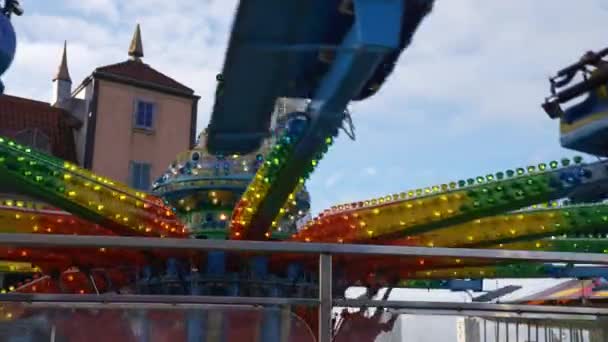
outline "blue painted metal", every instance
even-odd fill
[[[545,268],[546,271],[549,276],[557,278],[575,278],[579,279],[596,278],[608,278],[608,267],[582,266],[562,266],[546,265]]]
[[[605,138],[608,131],[608,82],[598,89],[590,92],[584,101],[565,110],[561,122],[562,130],[560,138],[561,146],[590,154],[608,156],[608,144]],[[569,128],[569,125],[576,125],[578,122],[583,124],[573,129]]]
[[[280,342],[281,338],[281,309],[278,307],[266,307],[263,314],[262,322],[262,326],[260,330],[260,341],[269,342]]]
[[[187,338],[187,342],[202,342],[206,341],[205,333],[207,325],[207,313],[202,310],[188,310],[186,314],[187,318],[186,320]]]
[[[248,239],[261,239],[269,227],[288,196],[292,192],[300,178],[324,144],[327,137],[335,137],[344,117],[344,111],[349,102],[361,92],[378,67],[388,56],[398,50],[403,27],[407,18],[403,16],[408,0],[388,0],[384,1],[364,0],[355,0],[355,9],[359,14],[339,45],[339,49],[325,73],[319,74],[320,80],[312,92],[311,101],[306,113],[309,120],[307,129],[294,148],[291,158],[275,177],[273,185],[261,203],[258,210],[252,219],[247,235]]]
[[[143,310],[139,312],[138,311],[136,320],[137,318],[141,331],[140,329],[140,334],[138,340],[138,342],[149,342],[151,341],[150,334],[150,322],[148,318],[147,311]]]
[[[244,153],[253,151],[259,147],[263,138],[269,133],[270,119],[276,97],[289,97],[312,98],[322,84],[326,74],[335,67],[319,58],[321,52],[328,55],[369,51],[375,48],[386,50],[374,65],[368,65],[368,69],[360,68],[368,77],[356,86],[358,90],[348,95],[347,101],[366,98],[374,94],[391,72],[401,52],[409,45],[412,36],[421,21],[432,8],[433,0],[354,0],[354,14],[340,10],[343,0],[320,0],[298,1],[270,0],[240,1],[227,53],[221,79],[208,129],[208,149],[214,153]],[[346,35],[354,31],[358,41],[366,46],[347,46],[343,45]]]
[[[456,292],[461,291],[470,291],[479,292],[483,291],[483,279],[461,280],[456,279],[454,280],[449,280],[447,283],[447,288],[451,290]]]
[[[252,280],[263,280],[267,278],[268,274],[268,258],[264,256],[258,256],[250,258],[250,276]],[[260,287],[260,291],[264,288]]]
[[[15,55],[16,49],[16,37],[14,29],[8,17],[0,14],[0,76],[9,68],[12,62]],[[0,80],[0,94],[4,93],[4,85]]]
[[[198,342],[205,341],[204,331],[206,331],[207,318],[207,314],[205,311],[197,310],[190,310],[186,312],[186,320],[187,342]],[[207,294],[202,291],[201,285],[199,281],[200,277],[198,272],[190,272],[190,294],[194,296]]]
[[[219,276],[224,275],[226,267],[225,262],[226,257],[225,252],[209,252],[207,255],[207,274],[211,276]]]

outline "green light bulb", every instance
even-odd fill
[[[556,169],[558,166],[559,165],[557,161],[551,161],[549,164],[552,169]]]

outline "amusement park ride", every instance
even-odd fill
[[[587,164],[577,158],[538,164],[332,207],[299,228],[297,224],[308,213],[310,200],[304,184],[349,118],[345,108],[349,102],[371,98],[387,80],[402,52],[408,47],[419,24],[432,9],[433,0],[356,0],[274,1],[240,1],[218,86],[211,121],[194,149],[180,154],[147,194],[5,138],[0,138],[0,180],[41,203],[4,199],[0,211],[1,233],[150,237],[183,239],[241,240],[255,246],[255,240],[398,246],[414,246],[594,253],[608,253],[608,205],[602,202],[608,190],[608,164],[601,160]],[[16,283],[4,289],[16,294],[118,294],[202,296],[305,297],[317,294],[315,263],[300,255],[236,255],[222,251],[197,254],[164,250],[142,252],[108,248],[33,248],[0,246],[0,257],[6,272],[15,274]],[[606,268],[582,268],[530,262],[506,262],[480,258],[466,261],[448,257],[421,258],[355,257],[342,256],[334,259],[334,296],[343,296],[348,286],[366,286],[371,294],[383,287],[414,287],[447,288],[457,283],[479,290],[476,280],[492,278],[607,277]],[[608,127],[608,50],[586,54],[581,61],[559,72],[551,81],[552,94],[543,106],[550,117],[560,119],[562,143],[565,147],[600,156],[608,154],[605,138]],[[106,340],[111,329],[115,341],[203,341],[211,318],[187,316],[161,333],[135,335],[130,325],[121,323],[125,317],[89,314],[97,324],[85,340]],[[230,317],[242,326],[252,327],[266,341],[298,340],[281,326],[280,313]],[[354,340],[357,325],[375,326],[370,341],[383,330],[390,330],[395,319],[380,324],[380,318],[344,312],[333,334],[336,341]],[[0,73],[7,69],[15,52],[15,36],[8,19],[11,13],[22,14],[17,1],[5,1],[1,23]],[[55,334],[65,341],[79,341],[78,328],[64,317],[51,316]],[[36,315],[26,309],[12,311],[9,305],[3,309],[5,320],[25,320]],[[315,311],[295,306],[291,310],[313,328],[318,324]],[[562,110],[562,104],[586,94],[584,102]],[[234,328],[224,328],[225,340],[237,339]],[[173,312],[163,314],[167,320],[180,320]],[[583,73],[583,80],[571,86],[578,73]]]

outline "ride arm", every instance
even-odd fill
[[[0,178],[5,186],[15,188],[21,192],[42,200],[88,221],[99,224],[110,230],[125,235],[170,236],[178,237],[187,235],[185,229],[173,212],[162,200],[154,196],[132,189],[127,186],[98,175],[59,159],[18,144],[8,139],[0,137]]]
[[[311,101],[305,114],[309,118],[302,132],[284,137],[278,146],[279,152],[269,160],[267,165],[259,170],[240,203],[236,207],[231,226],[231,238],[252,239],[264,239],[287,199],[312,171],[341,126],[348,103],[359,95],[361,91],[388,55],[399,50],[405,21],[413,18],[402,15],[406,4],[412,2],[401,0],[379,1],[371,0],[354,0],[355,21],[338,46],[327,71],[320,75],[320,81],[314,90]],[[423,17],[427,12],[417,13]],[[433,1],[422,1],[428,5]],[[414,28],[407,33],[413,34]]]
[[[373,200],[349,204],[328,211],[312,221],[292,239],[296,241],[362,243],[389,241],[403,237],[411,236],[501,213],[548,201],[571,196],[575,198],[591,198],[605,196],[608,177],[605,162],[599,162],[587,165],[582,164],[570,165],[570,160],[563,160],[564,168],[558,168],[558,163],[540,164],[537,172],[535,167],[529,167],[527,175],[525,169],[520,168],[515,171],[500,172],[494,175],[461,181],[416,191],[410,191]]]

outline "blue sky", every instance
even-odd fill
[[[358,137],[354,143],[342,135],[313,176],[309,184],[315,213],[335,203],[352,201],[487,173],[576,154],[559,148],[557,125],[542,112],[539,105],[548,92],[547,77],[559,68],[576,60],[584,51],[608,46],[603,23],[608,22],[608,0],[521,0],[499,1],[473,0],[437,0],[435,9],[415,37],[413,45],[402,57],[395,73],[384,88],[373,99],[351,106]],[[19,38],[18,54],[12,68],[4,77],[8,94],[50,100],[51,80],[58,64],[63,40],[68,40],[70,70],[74,81],[79,82],[97,66],[115,63],[127,59],[127,49],[135,24],[141,22],[147,63],[192,87],[201,96],[198,129],[206,126],[213,97],[214,75],[220,71],[236,0],[131,0],[127,1],[107,0],[22,0],[27,15],[14,19]]]

